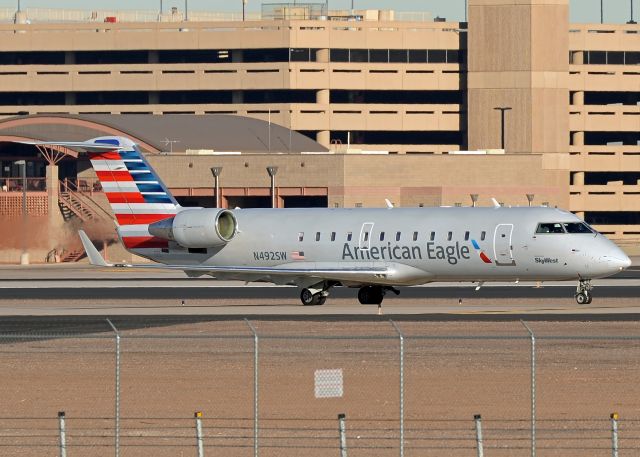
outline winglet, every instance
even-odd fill
[[[500,208],[501,206],[500,204],[496,199],[492,197],[491,200],[495,208]]]
[[[111,265],[107,263],[95,247],[86,234],[83,230],[79,230],[79,235],[84,248],[87,255],[91,264],[98,266],[106,267]]]
[[[394,208],[394,206],[392,202],[388,199],[385,199],[385,201],[387,208],[392,209],[390,208]]]

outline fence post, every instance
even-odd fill
[[[477,449],[477,457],[484,457],[483,448],[482,426],[481,424],[481,415],[477,413],[474,417],[476,433]]]
[[[615,412],[610,415],[611,420],[612,440],[612,457],[618,457],[618,419],[619,417],[617,412]]]
[[[254,340],[254,457],[258,457],[259,452],[258,431],[258,412],[259,414],[258,405],[258,381],[259,383],[258,374],[258,357],[259,353],[258,348],[259,338],[256,329],[247,318],[244,319],[253,334]]]
[[[115,407],[114,405],[115,413],[115,431],[114,435],[115,439],[115,457],[119,457],[120,425],[120,333],[110,319],[106,319],[106,320],[115,333],[115,358],[116,356],[115,365]]]
[[[531,339],[531,457],[536,457],[536,340],[534,332],[531,329],[522,319],[521,324],[525,327],[529,334]]]
[[[400,450],[399,448],[400,457],[404,457],[404,336],[400,329],[394,321],[390,320],[390,322],[398,334],[400,346],[399,372],[399,398],[400,406],[399,404],[400,412]]]
[[[194,416],[196,424],[196,433],[197,443],[198,457],[204,457],[204,446],[202,430],[202,412],[195,412]]]
[[[66,457],[66,435],[65,416],[65,412],[58,412],[59,423],[60,457]]]
[[[347,457],[347,453],[346,430],[346,418],[345,414],[339,414],[338,417],[339,426],[340,446],[340,457]]]

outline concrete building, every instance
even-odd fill
[[[234,197],[268,196],[267,165],[278,165],[279,205],[294,205],[293,195],[317,197],[330,206],[382,206],[385,197],[403,206],[470,204],[472,193],[485,206],[493,196],[506,204],[528,204],[527,194],[534,195],[534,202],[568,207],[604,232],[622,240],[640,237],[640,27],[636,24],[569,24],[567,0],[469,0],[468,23],[410,20],[388,11],[329,12],[324,10],[285,9],[266,18],[243,21],[186,21],[177,12],[156,22],[67,22],[0,25],[0,117],[38,115],[52,119],[63,113],[111,126],[115,122],[94,117],[121,113],[149,117],[162,114],[243,116],[291,129],[319,142],[318,151],[292,150],[287,139],[237,156],[198,152],[162,128],[160,137],[144,138],[159,147],[149,157],[178,196],[194,200],[211,197],[212,179],[208,167],[223,166],[223,204],[247,203]],[[126,134],[137,138],[154,133],[127,121]],[[504,147],[504,154],[467,155],[454,153],[463,150],[495,150]],[[53,140],[64,131],[54,129],[48,136]],[[16,173],[3,165],[3,178]],[[175,154],[156,154],[167,151],[173,146]]]

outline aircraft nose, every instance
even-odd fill
[[[615,256],[608,255],[601,258],[602,261],[606,263],[609,268],[616,271],[623,271],[631,266],[631,262],[630,258],[623,253],[621,253]]]

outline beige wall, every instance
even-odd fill
[[[492,197],[508,205],[527,205],[526,193],[536,194],[535,202],[568,207],[568,169],[564,167],[567,161],[547,161],[539,154],[524,155],[450,156],[376,155],[270,155],[266,154],[235,156],[187,156],[175,155],[148,155],[149,161],[169,187],[186,195],[183,190],[192,189],[193,195],[212,195],[213,179],[209,168],[215,166],[223,166],[219,184],[224,188],[245,189],[247,195],[267,195],[270,179],[266,171],[267,166],[278,166],[276,186],[285,189],[306,189],[308,195],[328,195],[329,206],[352,207],[360,204],[365,207],[384,207],[386,198],[399,206],[432,206],[461,204],[468,207],[471,203],[470,193],[479,193],[479,205],[490,206]],[[204,194],[197,189],[206,190]]]
[[[500,147],[500,114],[494,107],[507,106],[513,109],[506,113],[505,129],[505,149],[509,152],[527,153],[536,152],[567,152],[569,143],[568,136],[568,35],[568,0],[534,0],[524,1],[502,0],[469,0],[468,113],[469,130],[468,139],[469,149],[479,149]]]

